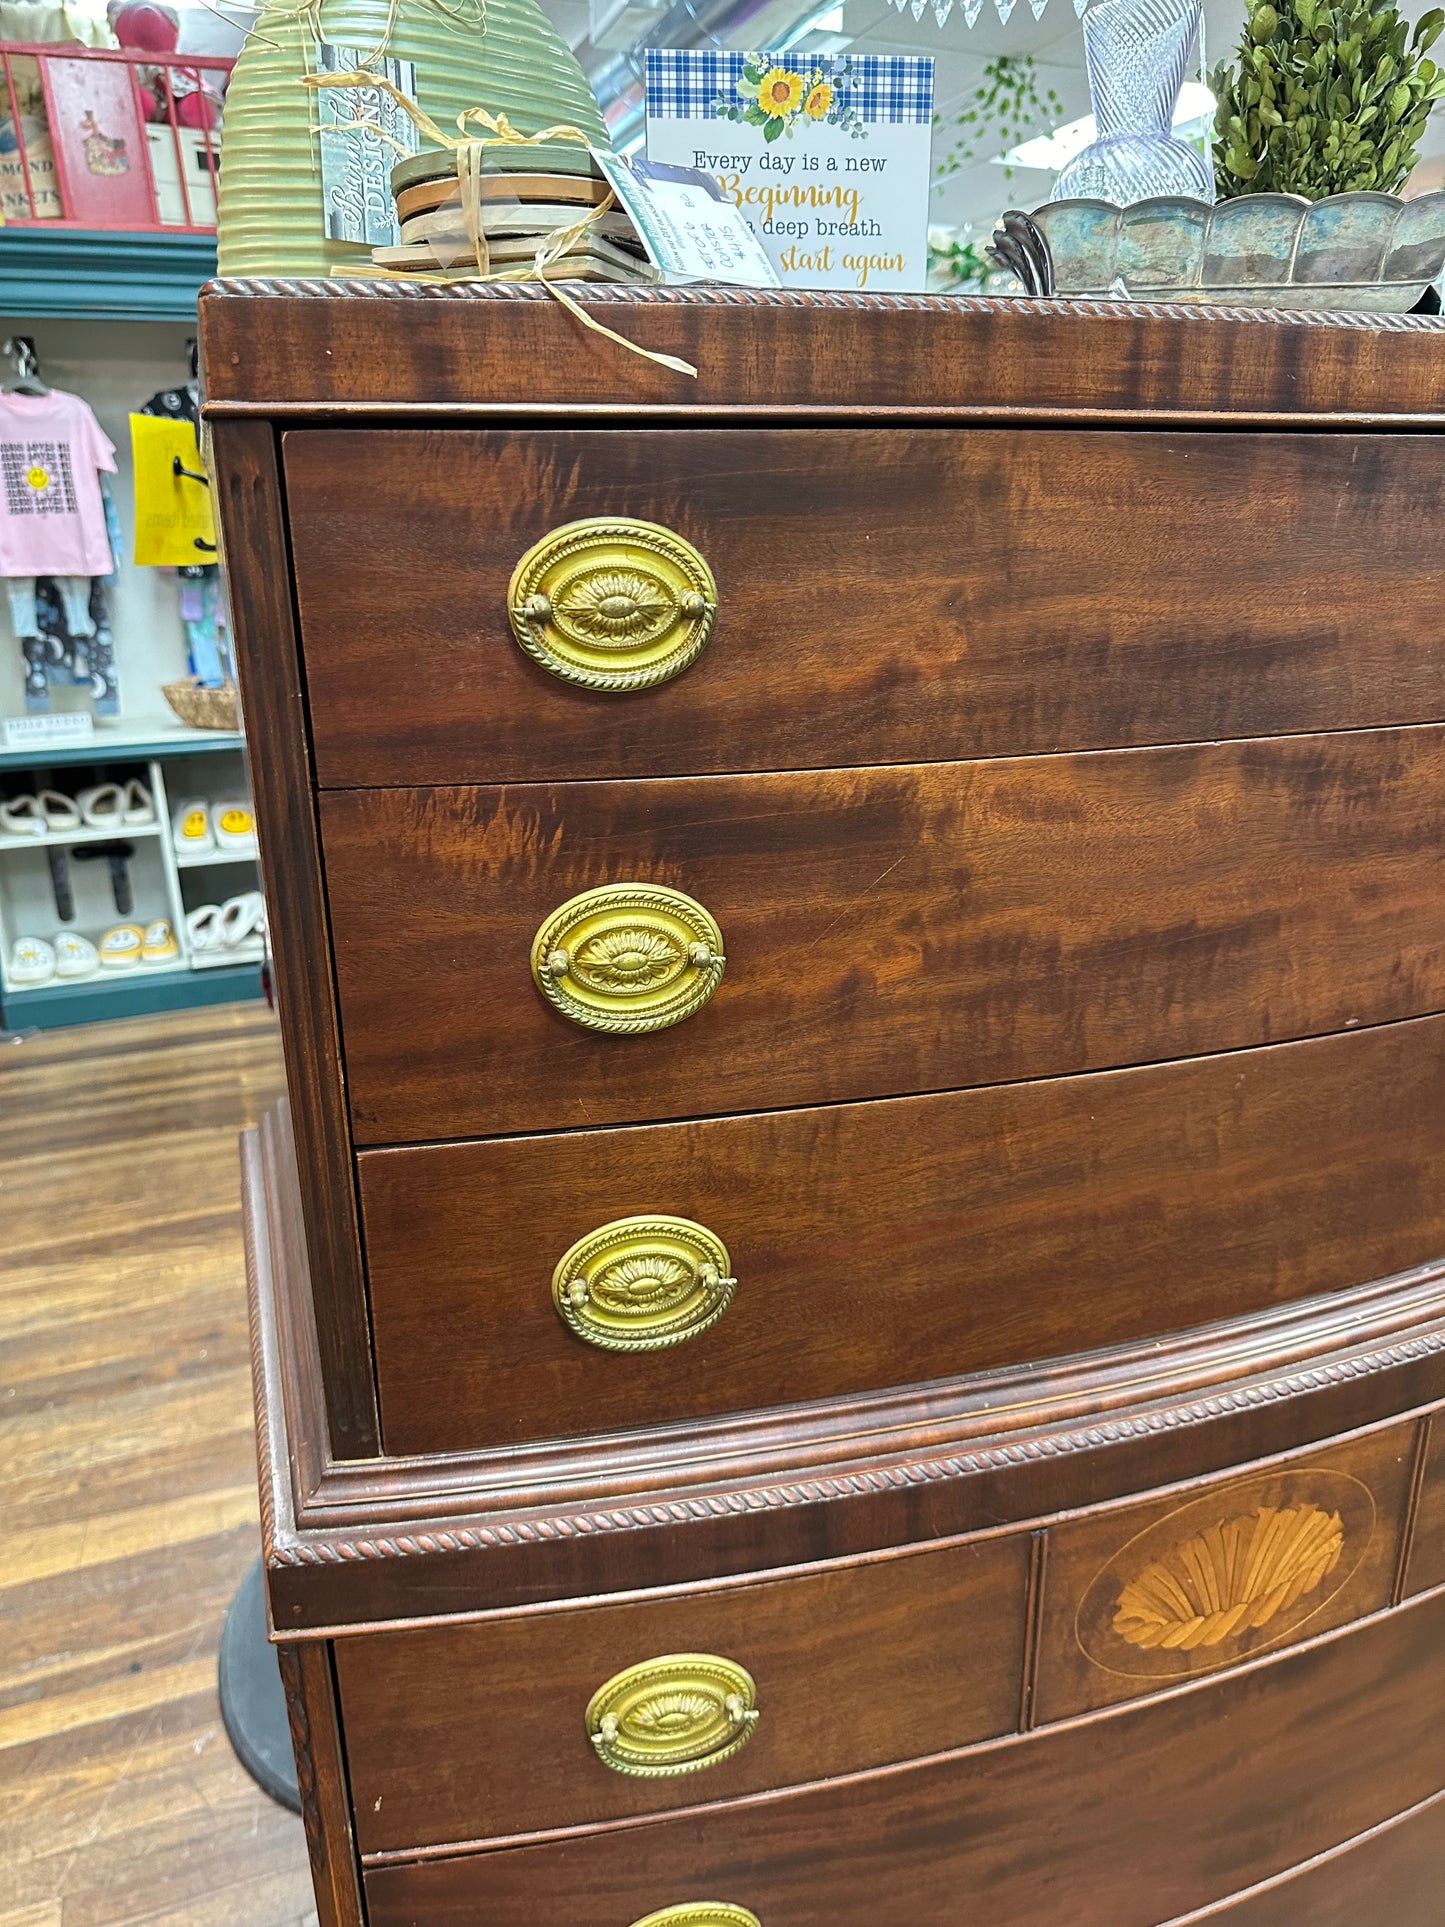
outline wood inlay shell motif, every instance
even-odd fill
[[[1320,1585],[1339,1563],[1345,1547],[1341,1516],[1309,1503],[1287,1508],[1261,1507],[1190,1537],[1123,1586],[1113,1629],[1133,1647],[1190,1651],[1218,1646],[1240,1631],[1257,1630]]]
[[[1163,1681],[1230,1664],[1295,1635],[1349,1583],[1368,1549],[1376,1523],[1375,1499],[1363,1482],[1335,1469],[1317,1467],[1284,1472],[1194,1500],[1148,1525],[1111,1557],[1088,1588],[1075,1619],[1076,1640],[1091,1664],[1106,1672]]]

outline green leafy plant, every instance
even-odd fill
[[[990,277],[999,273],[997,265],[990,261],[980,246],[955,231],[933,229],[929,231],[927,260],[929,289],[935,292],[986,292]]]
[[[1217,191],[1220,199],[1268,191],[1293,193],[1312,200],[1359,189],[1397,192],[1416,164],[1419,143],[1435,100],[1445,93],[1445,74],[1425,55],[1445,27],[1445,13],[1436,8],[1421,18],[1412,35],[1392,0],[1282,0],[1278,8],[1267,0],[1253,9],[1244,31],[1233,71],[1222,65],[1212,76],[1217,105],[1214,150]]]
[[[954,141],[935,170],[936,184],[952,176],[983,154],[985,158],[1010,150],[1029,135],[1062,116],[1062,103],[1052,86],[1041,87],[1034,61],[1030,55],[999,55],[985,65],[982,83],[948,125],[955,131]],[[1015,169],[1004,168],[1003,182],[1011,183]],[[935,125],[944,125],[941,115],[935,117]]]

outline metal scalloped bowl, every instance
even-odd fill
[[[1121,208],[1105,201],[1076,199],[1047,203],[1031,216],[1050,244],[1057,293],[1291,309],[1408,313],[1445,268],[1445,196],[1445,189],[1407,200],[1375,192],[1348,193],[1313,202],[1285,194],[1247,195],[1212,205],[1185,197],[1158,197]]]

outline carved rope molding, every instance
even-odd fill
[[[313,1863],[319,1862],[325,1852],[317,1782],[311,1748],[311,1731],[303,1692],[299,1654],[295,1644],[281,1643],[275,1648],[284,1693],[288,1722],[296,1765],[298,1788],[305,1836]]]
[[[1267,326],[1342,329],[1360,332],[1445,334],[1445,316],[1430,316],[1277,310],[1190,303],[1133,301],[1076,297],[1035,298],[868,293],[828,290],[667,287],[568,282],[568,292],[586,305],[819,309],[1013,316],[1194,320],[1226,320]],[[204,285],[202,295],[282,298],[356,297],[379,300],[548,301],[555,299],[541,283],[428,283],[340,277],[329,279],[218,278]]]
[[[495,1549],[523,1544],[564,1540],[829,1502],[946,1481],[1068,1455],[1212,1421],[1292,1397],[1306,1395],[1445,1353],[1445,1328],[1437,1328],[1359,1356],[1337,1357],[1275,1378],[1242,1385],[1172,1406],[948,1457],[911,1462],[754,1489],[741,1489],[602,1511],[355,1539],[311,1535],[272,1547],[272,1565],[298,1567]]]
[[[245,1259],[247,1282],[248,1332],[253,1393],[256,1413],[255,1438],[258,1466],[258,1488],[262,1552],[267,1565],[274,1561],[277,1537],[274,1493],[276,1470],[271,1440],[269,1400],[265,1367],[265,1347],[260,1315],[261,1299],[258,1258],[253,1239],[245,1239]]]

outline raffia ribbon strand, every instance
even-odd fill
[[[596,320],[547,276],[547,268],[568,253],[588,228],[616,203],[613,193],[572,226],[551,236],[538,250],[531,267],[493,272],[482,219],[482,163],[485,146],[496,144],[533,146],[554,140],[575,140],[590,149],[590,137],[572,124],[557,124],[531,136],[518,133],[504,114],[493,115],[478,105],[463,110],[457,117],[458,135],[448,134],[422,108],[387,78],[362,68],[344,74],[309,73],[300,80],[306,88],[375,88],[389,96],[428,139],[454,153],[463,226],[476,258],[477,278],[488,281],[538,280],[583,326],[649,361],[696,380],[697,367],[677,357],[646,349]],[[428,275],[389,273],[386,278],[433,279]],[[473,123],[488,130],[484,136],[467,131]]]

